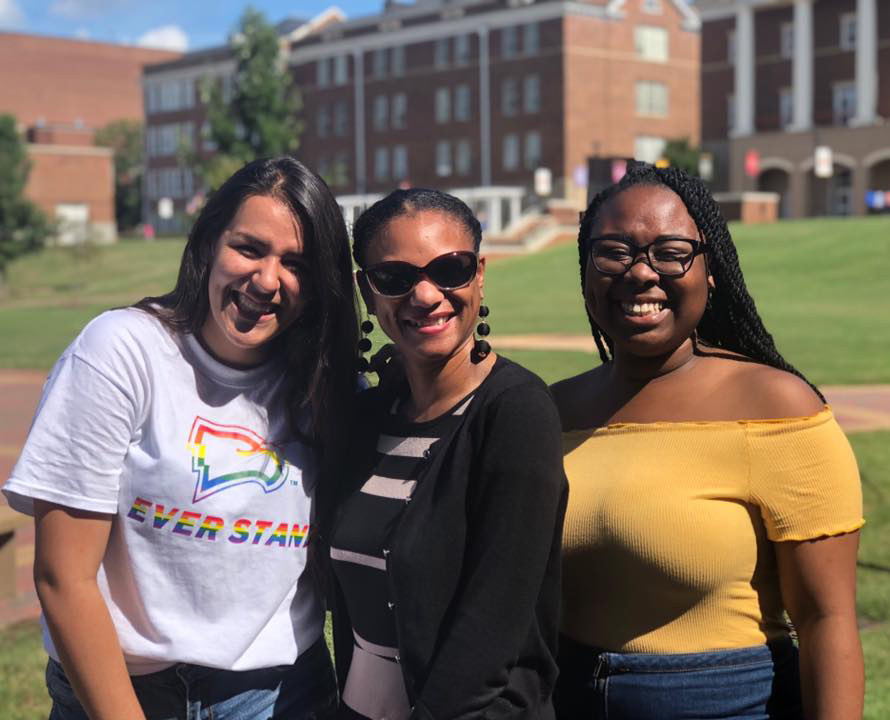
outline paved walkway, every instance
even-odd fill
[[[0,370],[0,484],[8,477],[26,435],[46,375],[46,371],[12,370]],[[841,426],[848,432],[890,428],[890,385],[868,386],[831,386],[822,388]],[[31,573],[34,554],[34,533],[32,524],[25,524],[15,537],[17,598],[13,601],[0,599],[0,627],[23,619],[36,617],[38,609]],[[588,337],[567,335],[561,336],[528,335],[524,336],[501,336],[493,339],[494,348],[509,349],[529,349],[570,350],[594,353],[593,341]],[[6,505],[5,500],[0,494],[0,505]]]

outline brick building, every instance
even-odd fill
[[[717,190],[778,192],[783,217],[859,214],[867,212],[867,202],[883,190],[890,207],[890,127],[882,119],[890,116],[890,3],[880,0],[699,0],[702,23],[702,145],[715,154]],[[814,170],[817,147],[830,147],[831,177],[817,177]]]
[[[540,167],[550,171],[554,196],[579,205],[585,198],[587,158],[591,155],[636,157],[654,162],[668,138],[699,139],[699,21],[684,0],[418,0],[411,4],[388,1],[380,14],[348,20],[338,16],[288,39],[289,64],[303,96],[305,128],[298,155],[328,180],[348,215],[400,184],[450,189],[469,201],[493,231],[515,222],[532,201],[533,172]],[[186,92],[187,101],[165,111],[149,99],[147,121],[149,129],[149,197],[171,196],[181,208],[194,188],[187,169],[176,168],[175,149],[181,135],[204,146],[201,100]],[[176,83],[192,83],[202,76],[225,75],[232,67],[224,49],[145,69],[146,92],[177,94]]]
[[[93,133],[113,120],[126,119],[142,120],[143,114],[140,80],[143,65],[177,57],[179,53],[60,38],[0,32],[0,112],[14,115],[27,141],[32,166],[26,191],[27,196],[61,224],[60,242],[74,242],[88,236],[101,241],[115,239],[113,162],[110,150],[93,145]]]

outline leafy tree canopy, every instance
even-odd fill
[[[144,173],[143,142],[144,133],[142,123],[132,120],[119,120],[110,123],[95,134],[95,144],[111,148],[114,153],[115,183],[115,217],[119,230],[131,229],[142,221],[142,181]]]
[[[3,113],[0,117],[0,281],[5,274],[8,263],[16,256],[40,248],[52,230],[51,224],[39,208],[24,197],[24,191],[30,169],[26,146],[17,130],[15,117]]]
[[[688,138],[668,140],[662,153],[664,158],[669,162],[670,166],[679,168],[694,176],[699,176],[699,162],[701,154],[701,150],[690,145]]]
[[[303,104],[287,67],[287,59],[282,50],[276,30],[260,11],[248,7],[240,19],[237,29],[231,36],[230,43],[236,62],[236,70],[231,83],[231,97],[225,97],[222,84],[215,81],[210,88],[207,114],[209,134],[217,149],[211,157],[196,158],[196,170],[208,189],[215,189],[234,171],[255,158],[272,156],[294,151],[298,147],[302,124],[297,116]]]

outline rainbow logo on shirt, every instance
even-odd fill
[[[240,426],[219,424],[198,416],[194,420],[189,436],[187,446],[192,455],[192,470],[197,475],[193,501],[197,502],[223,490],[248,483],[254,483],[260,486],[266,494],[273,492],[282,486],[287,479],[290,465],[281,457],[280,451],[249,429]]]

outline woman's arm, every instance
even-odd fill
[[[67,676],[87,714],[93,720],[144,720],[144,715],[135,695],[111,618],[95,579],[107,544],[113,516],[68,508],[38,500],[35,504],[36,544],[34,567],[35,583],[49,630]]]
[[[859,532],[807,541],[787,541],[775,543],[781,589],[784,602],[799,637],[801,683],[804,717],[808,720],[854,720],[862,717],[864,689],[863,659],[857,625],[855,604],[856,562]]]
[[[535,703],[546,701],[549,687],[528,688],[530,707],[521,707],[524,698],[502,696],[512,671],[519,664],[530,674],[547,671],[552,658],[519,657],[537,621],[545,641],[555,640],[557,626],[560,540],[566,496],[559,417],[545,388],[526,385],[503,394],[485,416],[482,454],[473,465],[481,470],[470,479],[471,492],[478,488],[478,500],[470,510],[461,582],[439,634],[440,641],[412,715],[413,720],[436,718],[481,718],[498,700],[513,708],[512,717],[537,716]]]

